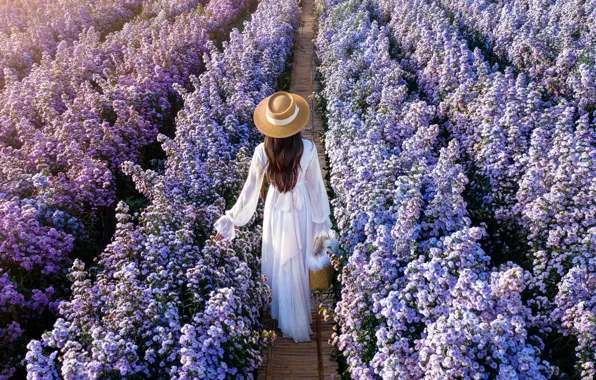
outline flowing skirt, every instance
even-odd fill
[[[284,337],[292,338],[296,342],[309,341],[313,332],[310,326],[312,321],[311,311],[315,303],[311,293],[309,281],[309,271],[306,265],[306,254],[312,254],[315,226],[312,221],[311,208],[306,186],[297,186],[293,191],[300,191],[304,201],[301,211],[292,206],[290,212],[274,207],[276,200],[280,193],[273,186],[269,186],[264,208],[261,271],[266,277],[272,292],[272,300],[270,314],[273,319],[277,319],[279,328],[282,332]]]

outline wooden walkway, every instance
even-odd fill
[[[318,314],[315,306],[312,311],[312,322],[311,327],[314,333],[311,337],[311,341],[296,343],[290,338],[284,338],[281,331],[276,328],[277,324],[266,311],[262,321],[265,327],[274,330],[277,336],[273,343],[264,353],[264,360],[259,369],[258,379],[285,380],[319,380],[332,378],[333,374],[337,375],[338,371],[337,363],[331,357],[333,346],[328,343],[332,333],[333,321],[324,321],[323,316]],[[324,304],[329,304],[328,300],[323,299]]]
[[[269,380],[286,380],[301,379],[320,380],[332,378],[333,374],[337,375],[338,371],[337,363],[331,357],[332,346],[328,342],[331,337],[333,322],[324,320],[317,310],[319,299],[312,311],[312,322],[311,327],[314,333],[311,337],[311,341],[296,343],[290,338],[284,338],[281,331],[277,327],[277,321],[271,319],[268,310],[264,313],[262,321],[265,327],[275,331],[277,336],[273,344],[264,351],[264,360],[259,369],[258,379]],[[323,132],[323,127],[320,118],[314,109],[313,101],[309,97],[314,91],[318,91],[319,85],[314,78],[314,25],[313,0],[302,0],[301,22],[295,47],[291,85],[290,92],[298,94],[309,101],[311,108],[311,120],[309,124],[302,132],[303,137],[314,141],[317,147],[324,178],[327,170],[325,151],[321,143],[320,137]],[[332,305],[333,300],[329,298],[320,299],[325,305]]]
[[[301,14],[301,27],[298,33],[294,54],[292,77],[290,92],[298,94],[308,100],[311,110],[311,118],[307,127],[302,130],[302,134],[304,138],[311,140],[316,144],[324,179],[327,173],[327,165],[324,148],[321,143],[320,137],[323,132],[323,127],[322,122],[317,112],[315,112],[315,103],[308,98],[314,91],[318,92],[320,85],[315,79],[314,56],[314,25],[315,19],[313,11],[314,7],[314,0],[302,0],[301,5],[302,9]]]

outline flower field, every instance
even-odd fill
[[[119,195],[127,191],[120,166],[126,160],[139,163],[147,157],[146,148],[156,140],[158,133],[169,128],[181,98],[173,85],[190,87],[190,75],[204,71],[202,59],[210,40],[222,39],[250,4],[243,0],[216,0],[204,7],[198,1],[146,2],[140,15],[104,39],[92,28],[86,30],[71,47],[62,41],[53,59],[44,59],[23,79],[12,78],[1,93],[2,105],[0,112],[3,127],[0,138],[0,217],[0,275],[4,297],[1,304],[4,313],[0,320],[0,341],[12,349],[6,356],[0,355],[6,374],[14,370],[13,363],[22,341],[27,338],[22,331],[56,310],[57,302],[66,292],[68,281],[65,277],[74,257],[84,257],[92,242],[97,241],[98,230],[107,226],[100,222],[112,213]]]
[[[325,312],[336,325],[330,340],[342,362],[341,379],[596,379],[596,1],[531,2],[526,0],[314,0],[316,24],[314,67],[322,88],[315,98],[326,130],[322,139],[328,163],[333,218],[343,254],[331,258],[337,270],[335,304]],[[255,379],[266,348],[277,336],[262,324],[261,313],[273,296],[260,267],[263,198],[254,217],[231,242],[215,242],[213,224],[235,201],[242,188],[254,149],[264,137],[254,126],[253,112],[259,101],[278,90],[291,71],[302,5],[306,0],[131,0],[123,1],[22,0],[0,3],[0,379]]]
[[[97,260],[98,267],[88,272],[80,260],[75,261],[68,276],[73,282],[71,300],[60,304],[58,322],[42,338],[29,343],[26,357],[28,377],[33,378],[95,378],[133,376],[183,379],[196,378],[247,378],[259,364],[261,347],[271,337],[259,330],[258,309],[269,301],[270,291],[259,271],[260,230],[249,231],[232,245],[224,247],[207,240],[214,222],[225,206],[225,197],[232,197],[239,191],[250,160],[249,150],[257,145],[257,132],[248,128],[256,102],[274,91],[277,78],[284,69],[296,29],[298,5],[290,0],[273,7],[273,1],[262,1],[241,33],[235,29],[224,43],[222,53],[210,44],[205,62],[206,70],[199,77],[191,76],[194,91],[175,85],[185,102],[176,119],[176,138],[159,135],[167,156],[164,173],[146,170],[131,161],[124,162],[123,171],[133,177],[136,186],[151,202],[141,213],[130,214],[127,204],[120,202],[117,209],[118,224],[113,240]]]
[[[589,28],[591,5],[570,3],[575,18],[556,23],[567,13],[565,6],[509,1],[503,3],[399,0],[318,1],[320,28],[317,44],[328,122],[326,146],[330,159],[331,179],[336,195],[334,210],[345,248],[352,254],[343,264],[341,299],[334,311],[340,330],[333,339],[345,356],[353,378],[496,378],[503,379],[576,378],[591,379],[595,377],[596,299],[595,274],[596,156],[594,92],[594,28]]]

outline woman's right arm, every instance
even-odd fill
[[[261,155],[262,143],[255,150],[252,159],[248,175],[240,194],[234,206],[223,215],[215,222],[214,226],[217,231],[216,240],[224,239],[229,240],[234,239],[236,227],[244,225],[249,222],[256,210],[265,171],[265,166]]]

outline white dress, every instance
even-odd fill
[[[309,341],[312,330],[310,326],[312,319],[311,310],[315,302],[311,294],[309,280],[309,270],[306,265],[306,255],[311,255],[315,236],[330,229],[330,206],[319,163],[316,146],[310,140],[302,139],[304,148],[300,163],[299,174],[296,186],[292,191],[281,193],[273,185],[269,186],[264,207],[261,269],[272,291],[271,317],[278,320],[278,326],[284,337],[293,338],[295,342]],[[267,163],[267,159],[264,149],[264,142],[257,146],[253,155],[248,177],[234,206],[218,219],[214,227],[226,240],[235,238],[234,225],[243,226],[249,221],[255,212]]]

